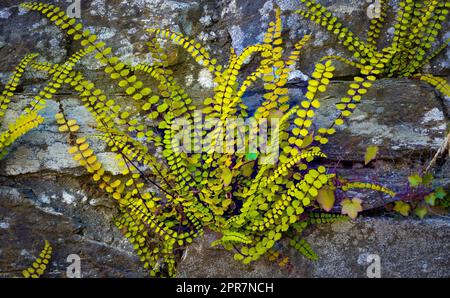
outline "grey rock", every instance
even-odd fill
[[[0,37],[2,46],[0,48],[0,72],[7,72],[12,70],[26,54],[34,53],[38,53],[43,59],[52,63],[59,63],[65,60],[67,54],[68,42],[62,32],[56,27],[50,25],[48,21],[43,19],[36,14],[31,15],[26,13],[23,9],[19,9],[20,2],[14,1],[3,1],[0,5]],[[1,80],[4,84],[6,77],[2,75]]]
[[[219,247],[210,248],[211,242],[217,239],[218,235],[213,233],[207,233],[186,250],[179,267],[179,277],[203,278],[222,278],[239,277],[243,278],[302,277],[332,277],[337,278],[352,277],[367,278],[367,269],[374,261],[367,256],[378,255],[380,259],[381,277],[450,277],[450,262],[448,256],[450,236],[450,222],[446,219],[435,218],[418,221],[410,219],[402,220],[390,218],[363,218],[353,222],[344,222],[322,225],[311,230],[305,238],[319,257],[318,261],[310,261],[283,242],[279,248],[282,256],[290,258],[289,264],[285,267],[281,267],[264,257],[248,266],[233,260],[233,254]]]
[[[89,206],[90,212],[87,208],[87,202],[83,203],[80,198],[77,204],[68,201],[70,197],[81,196],[75,193],[69,194],[71,182],[66,181],[62,196],[57,198],[53,193],[52,198],[43,198],[45,193],[58,192],[55,188],[51,189],[52,182],[39,179],[41,192],[26,187],[18,188],[5,186],[6,181],[2,181],[0,189],[0,242],[1,246],[0,277],[20,277],[23,269],[30,267],[44,246],[44,240],[48,240],[53,248],[52,258],[44,277],[66,277],[66,270],[71,263],[67,263],[67,257],[72,254],[78,254],[81,259],[81,277],[142,277],[149,276],[143,270],[138,258],[132,253],[132,248],[118,231],[111,226],[112,209]],[[72,204],[68,207],[60,207],[65,204]],[[26,183],[31,183],[32,179],[28,179]]]

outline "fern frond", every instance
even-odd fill
[[[294,156],[290,159],[288,163],[284,164],[280,164],[278,168],[274,171],[272,175],[267,179],[268,183],[271,183],[281,176],[284,176],[288,174],[292,167],[294,167],[301,160],[308,158],[311,160],[315,157],[321,157],[326,158],[327,156],[319,150],[321,149],[319,148],[311,148],[313,149],[309,151],[305,151],[300,154]]]
[[[150,74],[156,69],[162,67],[158,65],[147,64],[143,63],[138,63],[137,65],[130,67],[130,71],[134,72],[139,71],[146,72],[144,73]]]
[[[23,114],[16,119],[13,123],[9,124],[9,128],[5,131],[0,134],[0,159],[7,154],[6,149],[18,139],[25,134],[31,130],[39,126],[45,120],[35,112],[31,112]]]
[[[183,47],[195,60],[199,65],[207,67],[212,72],[216,71],[216,70],[220,71],[221,67],[216,66],[217,60],[211,57],[210,53],[199,43],[194,40],[179,33],[172,32],[171,30],[165,29],[147,29],[147,33],[171,40],[176,43]]]
[[[416,69],[418,70],[422,68],[422,67],[426,65],[434,58],[442,52],[447,47],[450,42],[450,38],[447,38],[442,45],[437,48],[422,61]]]
[[[8,106],[11,101],[18,86],[20,82],[20,78],[21,78],[28,64],[32,62],[39,54],[29,54],[24,57],[16,67],[13,73],[8,81],[5,86],[5,87],[0,96],[0,119],[4,116],[6,109],[7,111]]]
[[[219,239],[220,242],[232,242],[246,244],[251,244],[252,242],[252,240],[250,239],[244,234],[234,231],[227,230],[223,232],[223,234],[222,238]]]
[[[318,257],[309,244],[305,239],[301,238],[298,236],[296,236],[288,243],[292,246],[299,252],[307,258],[313,261],[319,260],[318,259]]]
[[[321,224],[331,223],[343,221],[348,221],[349,217],[345,215],[340,214],[326,213],[322,213],[312,212],[310,213],[309,214],[309,223],[314,225]]]
[[[261,105],[256,111],[255,116],[257,119],[262,118],[267,118],[272,113],[278,111],[285,112],[289,107],[288,100],[289,100],[287,84],[289,76],[293,69],[291,66],[296,62],[301,53],[301,50],[310,39],[311,35],[307,35],[294,45],[294,49],[290,54],[286,62],[283,58],[284,51],[281,46],[282,44],[281,33],[280,36],[277,40],[277,46],[272,49],[273,53],[271,59],[262,60],[268,63],[268,65],[273,67],[264,69],[263,81],[265,82],[264,87],[266,91],[263,97],[265,99]]]
[[[42,3],[31,2],[33,3],[24,3],[20,5],[23,8],[39,12],[57,26],[63,30],[75,41],[79,41],[84,50],[88,53],[94,52],[96,53],[95,58],[101,63],[106,65],[105,72],[110,75],[111,79],[119,81],[118,85],[130,96],[140,94],[143,98],[148,94],[142,92],[144,85],[141,81],[137,80],[136,76],[131,74],[129,69],[127,69],[125,64],[119,60],[119,58],[111,55],[112,49],[110,48],[105,48],[105,42],[97,42],[97,35],[92,35],[89,30],[83,30],[83,25],[74,18],[68,17],[58,6]]]
[[[43,275],[49,264],[52,254],[52,248],[50,244],[46,239],[44,247],[39,255],[39,257],[33,262],[32,266],[22,271],[22,274],[24,278],[38,278]]]
[[[374,53],[374,49],[372,45],[365,42],[358,37],[348,28],[344,27],[342,22],[330,12],[327,8],[313,0],[301,0],[302,3],[305,3],[306,11],[297,10],[296,13],[317,23],[331,33],[337,36],[338,40],[351,51],[354,53],[354,57],[363,59],[373,57]]]
[[[336,133],[334,126],[340,126],[344,124],[344,119],[352,115],[353,112],[362,99],[362,96],[366,94],[368,90],[373,84],[376,79],[374,73],[378,72],[371,67],[367,65],[361,72],[362,76],[358,76],[354,77],[354,83],[351,83],[347,92],[348,97],[341,98],[340,102],[336,104],[336,108],[341,112],[331,125],[327,128],[318,128],[318,134],[313,138],[323,144],[328,143],[328,136]],[[381,69],[382,65],[379,66]]]
[[[409,38],[406,45],[406,51],[408,51],[408,61],[409,65],[402,71],[401,75],[406,77],[411,75],[418,69],[425,58],[427,52],[435,41],[438,33],[442,27],[441,25],[440,16],[445,20],[446,15],[448,14],[448,10],[444,9],[445,4],[435,0],[429,1],[424,5],[418,2],[414,3],[416,7],[413,21],[408,25],[411,29],[409,34]]]
[[[391,197],[395,197],[396,193],[393,191],[387,188],[377,184],[372,183],[356,182],[351,182],[353,183],[348,183],[343,185],[342,188],[343,191],[347,191],[350,189],[366,189],[373,190],[385,193],[391,196]]]
[[[131,209],[130,214],[137,216],[148,224],[158,234],[162,237],[174,238],[178,240],[184,239],[183,236],[174,235],[174,232],[163,223],[158,221],[155,215],[148,215],[148,208],[154,208],[156,204],[161,199],[156,197],[150,192],[143,192],[140,190],[144,185],[138,181],[141,175],[137,173],[134,174],[125,182],[118,178],[113,181],[113,177],[105,171],[101,163],[93,152],[87,139],[83,137],[77,138],[76,133],[79,129],[75,119],[68,120],[62,109],[55,117],[59,126],[59,132],[66,132],[71,135],[70,139],[72,143],[68,153],[73,155],[74,160],[79,162],[79,164],[87,170],[92,176],[93,181],[99,183],[99,187],[111,195],[119,204]],[[127,168],[129,173],[131,168]]]
[[[388,2],[388,0],[378,0],[379,6],[380,12],[379,10],[379,15],[375,18],[371,19],[370,22],[369,29],[367,33],[367,42],[371,44],[376,48],[377,46],[378,41],[381,35],[381,31],[383,28],[387,14]]]
[[[73,68],[81,59],[83,57],[88,54],[85,50],[80,50],[71,55],[68,59],[63,65],[59,66],[52,67],[49,71],[49,75],[52,75],[50,82],[39,92],[37,96],[34,96],[30,103],[24,109],[25,113],[29,113],[32,111],[38,111],[44,108],[46,105],[47,100],[52,99],[55,93],[60,89],[67,78],[72,72]],[[40,69],[43,70],[44,68]]]
[[[434,87],[445,96],[450,97],[450,86],[447,81],[446,79],[428,74],[419,74],[415,76],[423,81],[427,82],[428,83]]]
[[[364,67],[365,66],[361,64],[350,60],[340,56],[329,55],[331,56],[325,56],[320,59],[321,62],[329,60],[333,60],[341,62],[345,64],[356,68],[363,69]]]
[[[301,207],[310,205],[311,201],[318,195],[318,191],[330,178],[326,173],[326,167],[320,166],[316,169],[311,169],[299,183],[292,183],[286,194],[283,194],[264,215],[262,218],[252,218],[252,224],[248,226],[248,229],[253,230],[263,231],[273,226],[276,222],[273,218],[275,214],[283,214],[285,211],[287,215],[284,220],[291,224],[297,222],[298,216],[305,210]],[[256,200],[253,205],[257,207],[249,208],[249,213],[253,210],[257,210],[260,205]],[[283,230],[287,230],[288,225],[280,227]]]
[[[294,148],[288,153],[292,155],[295,151],[295,147],[302,148],[304,145],[306,137],[310,134],[310,129],[312,125],[315,114],[315,110],[320,107],[320,102],[316,98],[317,94],[325,92],[333,76],[335,68],[329,59],[325,64],[320,63],[316,64],[315,69],[311,76],[313,77],[308,82],[307,92],[305,95],[306,99],[301,102],[301,108],[297,112],[297,117],[294,121],[295,126],[292,130],[293,137],[289,138],[289,142]],[[326,142],[321,141],[324,145]]]

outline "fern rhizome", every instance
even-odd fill
[[[389,7],[389,0],[378,0],[380,12],[375,18],[371,19],[365,42],[348,28],[324,6],[314,0],[301,0],[305,5],[305,9],[296,12],[323,27],[332,34],[353,54],[353,58],[347,58],[340,56],[326,56],[321,59],[326,60],[332,59],[362,69],[368,65],[380,70],[376,77],[411,77],[418,78],[432,85],[446,96],[450,96],[450,87],[445,79],[428,74],[421,74],[420,70],[425,66],[435,57],[446,48],[450,41],[450,37],[441,45],[431,50],[438,38],[439,33],[447,19],[450,2],[445,0],[404,0],[400,1],[396,19],[395,29],[391,44],[381,49],[379,43]]]
[[[79,42],[82,48],[63,63],[54,65],[36,60],[36,54],[27,55],[18,66],[0,98],[2,117],[13,97],[25,68],[48,73],[50,81],[30,102],[19,117],[0,136],[0,149],[4,157],[10,145],[21,136],[42,123],[41,111],[63,85],[69,87],[79,96],[82,103],[95,119],[97,132],[93,134],[84,133],[75,119],[69,118],[63,103],[59,101],[59,111],[55,116],[59,131],[66,135],[70,147],[69,152],[90,175],[93,181],[118,204],[119,213],[114,221],[131,243],[144,265],[155,276],[175,276],[178,253],[207,229],[220,233],[222,237],[213,243],[234,252],[234,258],[248,264],[266,254],[271,258],[278,256],[275,250],[281,238],[289,238],[289,243],[305,256],[313,260],[318,257],[302,237],[302,231],[310,225],[345,219],[343,215],[320,212],[316,199],[321,192],[345,191],[351,188],[369,188],[396,195],[386,188],[368,183],[343,183],[328,169],[319,162],[326,157],[320,149],[352,113],[379,73],[385,68],[382,56],[378,62],[361,65],[361,72],[349,86],[348,95],[337,104],[340,115],[326,127],[314,129],[312,124],[317,110],[321,105],[319,94],[326,91],[335,70],[331,59],[318,63],[308,82],[307,92],[297,105],[290,105],[286,83],[302,48],[311,36],[304,36],[289,54],[283,47],[281,13],[277,8],[275,21],[271,22],[262,43],[247,47],[239,54],[232,50],[227,66],[220,65],[202,45],[187,37],[169,30],[149,29],[148,47],[153,59],[151,64],[127,65],[112,55],[112,49],[56,6],[34,2],[21,5],[22,7],[42,14],[74,40]],[[202,110],[198,111],[190,97],[176,81],[168,65],[161,39],[167,39],[183,47],[197,63],[208,69],[214,76],[214,96],[204,99]],[[104,65],[104,70],[131,100],[136,109],[127,109],[85,77],[75,66],[85,55],[92,55]],[[91,146],[92,138],[103,140],[110,150],[116,153],[123,172],[116,176],[105,170]],[[265,92],[262,103],[251,117],[242,99],[247,89],[258,81],[262,81]],[[177,145],[178,128],[184,125],[200,127],[200,132],[194,134],[184,146]],[[270,127],[266,140],[260,142],[255,150],[248,150],[255,138],[260,139],[259,123],[264,123],[264,118]],[[240,71],[250,58],[256,56],[260,57],[258,67],[250,75],[243,77]],[[223,122],[235,118],[251,120],[247,126],[234,125],[232,131],[224,131]],[[151,78],[157,87],[146,86],[139,77]],[[199,150],[197,139],[207,140]],[[162,156],[157,157],[152,148],[159,148]],[[208,119],[215,119],[215,125],[207,125]],[[247,149],[242,151],[235,149],[243,147]],[[279,264],[287,263],[285,258]]]

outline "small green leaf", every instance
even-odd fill
[[[366,150],[365,157],[365,165],[366,165],[375,158],[378,152],[378,147],[376,146],[368,146]]]
[[[419,174],[415,174],[413,175],[408,177],[408,180],[411,187],[415,187],[419,186],[422,182],[422,177],[419,176]]]
[[[397,201],[395,202],[394,211],[395,211],[399,213],[404,216],[408,216],[409,214],[410,208],[411,208],[409,204],[402,201]]]
[[[224,168],[222,172],[222,176],[221,177],[223,181],[224,186],[228,186],[231,183],[232,179],[232,173],[230,169],[228,168]]]
[[[426,207],[419,207],[414,210],[415,215],[416,215],[421,219],[423,219],[427,213],[428,211]]]
[[[432,174],[433,173],[426,173],[422,178],[422,184],[429,187],[430,185],[431,187],[431,184],[434,178]]]
[[[335,197],[334,192],[330,187],[326,186],[325,186],[318,191],[317,200],[321,207],[323,209],[328,212],[332,209],[333,206],[335,201]]]
[[[161,113],[165,111],[166,109],[167,111],[168,105],[165,103],[162,104],[157,107],[157,111]]]
[[[443,187],[438,187],[434,192],[436,198],[440,199],[444,199],[447,194],[445,190],[444,191]]]
[[[436,197],[434,193],[432,193],[426,196],[425,197],[425,201],[428,205],[432,206],[436,205],[435,204]]]
[[[246,160],[251,161],[256,160],[258,156],[258,153],[250,152],[246,154]]]
[[[342,208],[341,212],[342,214],[346,214],[353,219],[357,218],[358,213],[362,211],[362,202],[359,198],[355,198],[353,199],[345,199],[341,202]]]

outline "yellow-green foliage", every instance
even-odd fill
[[[277,9],[275,21],[270,23],[263,43],[247,47],[239,54],[232,49],[228,65],[220,65],[201,44],[181,34],[161,29],[149,29],[149,48],[153,63],[148,65],[129,66],[113,55],[112,51],[74,19],[70,18],[56,6],[34,2],[22,4],[23,8],[39,12],[81,44],[82,49],[59,66],[33,61],[29,65],[36,71],[47,72],[51,77],[50,82],[31,102],[13,128],[22,127],[25,120],[40,119],[36,114],[62,85],[72,88],[95,119],[97,132],[93,135],[81,131],[76,119],[71,119],[60,101],[59,110],[55,117],[60,132],[66,134],[73,158],[90,174],[93,182],[116,202],[119,210],[115,223],[133,245],[142,262],[152,275],[174,276],[180,249],[190,244],[207,229],[221,233],[222,237],[215,243],[235,252],[235,259],[248,263],[273,250],[277,242],[284,236],[292,237],[296,248],[311,259],[318,258],[299,236],[303,228],[311,224],[334,221],[342,217],[311,215],[304,210],[320,208],[315,200],[321,187],[333,185],[335,176],[325,167],[312,162],[326,157],[320,148],[353,111],[384,65],[362,65],[361,75],[355,77],[346,94],[336,106],[340,112],[336,120],[327,127],[315,129],[313,123],[317,109],[321,106],[319,95],[327,90],[335,69],[330,59],[316,65],[307,92],[299,105],[290,106],[287,84],[288,76],[310,35],[296,43],[291,53],[285,53],[281,32],[281,12]],[[214,76],[214,96],[204,99],[203,114],[223,120],[235,117],[248,117],[248,107],[241,101],[245,91],[259,79],[263,82],[265,90],[262,103],[255,113],[255,118],[278,118],[279,135],[270,135],[270,140],[279,138],[280,148],[274,148],[279,154],[279,160],[263,152],[253,153],[220,153],[214,150],[225,136],[219,127],[205,128],[203,137],[209,140],[208,146],[200,152],[189,153],[172,147],[175,131],[171,128],[176,118],[185,117],[190,124],[201,125],[194,116],[192,99],[177,82],[168,66],[167,56],[159,38],[169,39],[186,49],[194,61],[207,68]],[[88,80],[73,67],[84,55],[92,54],[104,66],[104,70],[137,106],[135,110],[123,107]],[[91,146],[92,138],[101,139],[116,156],[123,173],[116,175],[107,172]],[[246,60],[257,55],[261,57],[259,66],[249,75],[243,78],[242,69]],[[143,83],[142,76],[152,78],[156,85],[155,90]],[[256,126],[250,125],[244,129],[238,128],[236,133],[255,132]],[[160,147],[162,158],[157,158],[149,148]],[[243,141],[248,149],[249,137]],[[5,141],[8,146],[16,138]],[[273,163],[263,163],[262,159],[268,159]],[[287,260],[283,259],[280,263],[285,265]]]
[[[420,74],[415,77],[417,77],[421,80],[426,82],[433,86],[438,90],[444,95],[450,97],[450,85],[448,84],[446,79],[439,77],[434,76],[430,74],[427,74],[421,75]]]
[[[13,97],[24,71],[26,67],[38,54],[31,54],[25,56],[16,68],[0,96],[0,120],[4,115],[4,111],[8,108],[8,104],[11,102],[11,98]]]
[[[52,254],[52,248],[50,244],[46,239],[44,247],[39,255],[39,256],[33,263],[30,267],[22,271],[22,274],[24,278],[38,278],[42,275],[43,275],[50,261]]]
[[[298,10],[297,13],[317,23],[336,36],[339,41],[352,53],[357,62],[338,56],[328,56],[323,59],[334,59],[359,68],[368,65],[381,70],[377,77],[385,76],[390,77],[409,77],[415,74],[433,58],[445,49],[450,40],[448,39],[431,53],[428,52],[433,46],[442,27],[447,18],[450,2],[443,0],[404,0],[400,1],[396,19],[395,30],[391,45],[381,49],[378,42],[381,34],[389,5],[387,0],[379,0],[381,12],[379,17],[371,20],[366,42],[357,36],[325,7],[314,0],[301,0],[305,5],[306,10]]]
[[[0,134],[0,158],[7,154],[6,148],[10,146],[13,142],[32,129],[36,127],[43,122],[43,118],[36,113],[38,112],[31,112],[26,114],[22,114],[16,121],[10,124],[8,129],[4,131]]]
[[[350,183],[345,184],[342,186],[342,190],[346,191],[350,189],[370,189],[385,193],[393,197],[396,195],[393,191],[389,189],[379,185],[371,183],[355,182]]]

